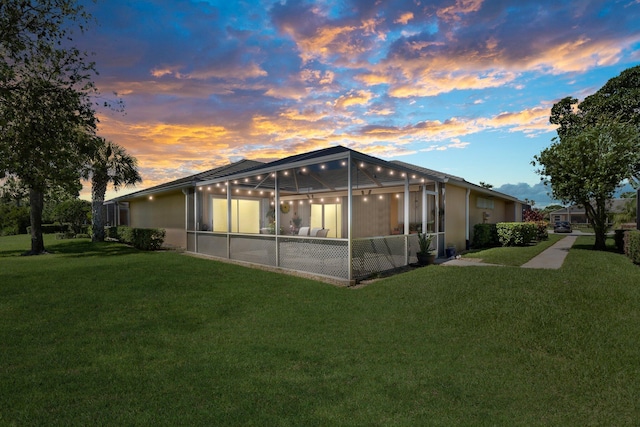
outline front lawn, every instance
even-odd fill
[[[172,252],[143,253],[115,243],[92,245],[89,241],[46,241],[50,256],[20,257],[29,241],[20,236],[0,239],[0,425],[282,425],[286,426],[371,425],[506,425],[635,425],[640,417],[640,269],[622,255],[590,251],[592,238],[580,237],[561,270],[533,270],[514,267],[426,267],[384,279],[358,289],[341,288],[313,281],[196,258]]]
[[[484,263],[504,265],[515,266],[521,266],[540,253],[554,244],[565,236],[554,234],[549,234],[549,238],[534,245],[518,247],[498,247],[469,251],[463,256],[466,258],[476,258],[481,259]]]

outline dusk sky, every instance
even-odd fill
[[[540,179],[530,162],[556,135],[548,120],[552,104],[567,95],[583,99],[625,69],[640,64],[640,0],[577,1],[547,0],[364,0],[318,1],[149,0],[145,1],[99,0],[96,4],[85,2],[97,21],[77,42],[96,55],[98,88],[106,98],[116,91],[126,104],[125,114],[101,110],[99,134],[123,146],[138,159],[144,182],[135,189],[145,188],[244,158],[267,161],[339,144],[387,160],[399,160],[463,177],[474,184],[482,181],[498,187],[508,184],[538,185]]]

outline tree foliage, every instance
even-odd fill
[[[592,225],[596,236],[596,249],[604,249],[607,226],[607,203],[623,180],[637,178],[640,174],[640,66],[625,70],[620,76],[608,81],[603,88],[580,103],[574,98],[564,98],[553,106],[550,122],[558,125],[557,136],[551,145],[534,158],[533,164],[541,166],[538,172],[551,186],[553,197],[563,202],[585,206],[586,217]]]
[[[125,149],[117,144],[98,137],[98,148],[84,171],[85,178],[90,178],[92,186],[92,241],[104,241],[105,235],[104,229],[105,223],[103,204],[108,184],[111,184],[116,192],[123,186],[135,185],[143,180],[137,170],[137,162],[136,158],[128,154]]]
[[[70,189],[77,186],[82,167],[95,150],[94,138],[89,137],[95,130],[96,121],[91,96],[96,93],[92,78],[95,74],[95,69],[87,54],[72,46],[74,30],[83,30],[89,18],[82,5],[73,0],[4,0],[0,5],[0,176],[15,176],[28,188],[31,217],[31,253],[44,253],[41,225],[45,191],[53,185]]]
[[[79,234],[83,232],[84,225],[88,224],[90,219],[91,205],[89,201],[78,199],[70,199],[58,204],[54,209],[54,219],[61,224],[69,224],[74,234]]]

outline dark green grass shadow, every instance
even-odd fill
[[[68,257],[112,256],[120,256],[142,252],[132,247],[120,243],[110,242],[92,242],[88,239],[79,239],[57,240],[45,239],[45,249],[47,254],[53,254]],[[28,250],[29,241],[27,240],[25,246],[16,246],[0,250],[0,258],[20,256],[24,255]]]

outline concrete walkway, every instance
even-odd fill
[[[572,236],[570,235],[560,240],[550,247],[520,267],[524,268],[545,269],[560,269],[570,249],[573,245],[577,238],[577,236]]]
[[[545,269],[560,269],[570,249],[578,237],[574,235],[569,235],[545,250],[544,251],[521,266],[522,268]],[[500,265],[484,263],[479,259],[467,258],[458,258],[460,259],[447,260],[441,263],[441,265],[450,266],[500,266]]]

